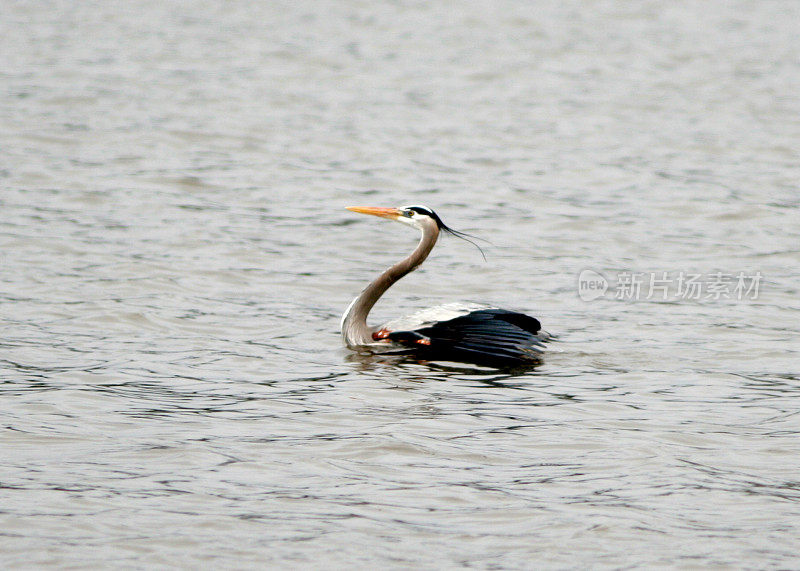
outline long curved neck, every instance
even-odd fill
[[[342,333],[344,341],[348,347],[353,348],[373,343],[372,332],[366,322],[367,316],[374,305],[387,290],[397,281],[407,274],[415,269],[425,260],[436,243],[439,233],[438,227],[424,227],[419,244],[409,256],[393,265],[372,282],[355,298],[346,311],[342,319]]]

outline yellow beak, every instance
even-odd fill
[[[347,209],[351,211],[364,214],[368,214],[380,217],[392,219],[396,219],[402,216],[402,211],[396,208],[374,207],[362,207],[348,206]]]

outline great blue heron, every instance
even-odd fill
[[[398,208],[358,207],[346,207],[353,212],[373,215],[397,221],[421,230],[421,241],[409,256],[393,265],[374,280],[353,300],[342,317],[341,329],[344,342],[351,349],[359,351],[412,353],[422,359],[457,361],[500,367],[516,366],[540,362],[548,335],[542,331],[539,320],[524,314],[475,303],[452,303],[425,309],[375,328],[368,326],[366,320],[371,309],[380,297],[398,280],[421,265],[433,248],[441,232],[463,237],[465,235],[446,226],[435,212],[424,206],[407,206]]]

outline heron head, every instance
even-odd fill
[[[397,221],[422,230],[431,230],[433,229],[446,230],[447,228],[435,212],[425,206],[414,205],[395,208],[375,207],[347,207],[347,209],[357,213],[368,214]]]
[[[444,224],[440,217],[430,208],[420,205],[410,205],[397,208],[375,207],[347,207],[348,210],[359,213],[368,214],[397,221],[424,231],[441,231],[460,238],[471,243],[477,247],[485,260],[485,255],[482,249],[470,239],[475,237],[453,229]]]

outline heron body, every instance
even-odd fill
[[[371,308],[392,284],[421,265],[435,245],[441,232],[464,236],[445,225],[435,212],[425,206],[409,206],[400,208],[347,207],[352,211],[392,219],[421,230],[421,241],[410,255],[390,267],[367,286],[353,301],[343,315],[341,327],[344,342],[350,349],[362,351],[411,353],[422,359],[457,361],[497,367],[518,366],[540,362],[548,335],[542,331],[538,320],[525,314],[476,303],[451,303],[422,310],[376,327],[367,326],[366,320]]]

